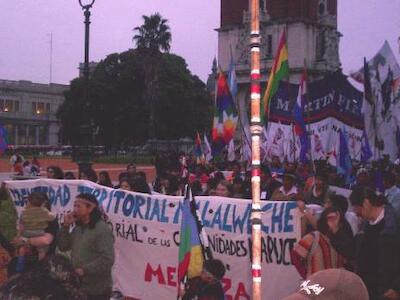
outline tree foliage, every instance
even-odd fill
[[[152,139],[156,137],[156,110],[159,88],[159,68],[161,63],[162,51],[169,52],[171,39],[171,34],[167,19],[163,19],[159,13],[156,13],[150,16],[142,16],[144,23],[139,27],[135,27],[134,30],[135,34],[133,38],[138,50],[143,56],[145,87],[145,92],[144,96],[148,106],[149,118],[149,138]]]
[[[79,144],[79,127],[86,120],[93,119],[96,130],[96,143],[112,147],[124,145],[137,145],[142,144],[149,138],[149,113],[148,96],[145,73],[146,66],[143,62],[148,57],[146,53],[137,49],[111,54],[100,62],[91,76],[89,94],[89,103],[85,102],[84,78],[77,78],[71,81],[70,89],[65,95],[66,100],[57,112],[62,124],[63,143]],[[154,103],[155,137],[159,139],[174,139],[188,136],[193,137],[196,131],[203,132],[209,129],[211,124],[212,108],[212,101],[210,95],[205,89],[205,85],[198,77],[191,74],[184,59],[176,55],[167,53],[160,53],[160,60],[157,74],[157,85],[153,86],[157,91]]]
[[[144,22],[143,25],[134,28],[134,31],[138,33],[133,37],[133,41],[135,42],[138,49],[143,50],[150,51],[151,54],[156,55],[162,51],[169,52],[171,39],[171,34],[167,19],[163,19],[159,13],[155,13],[154,15],[148,16],[143,15],[142,17]]]

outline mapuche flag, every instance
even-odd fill
[[[270,102],[273,97],[276,93],[278,89],[280,81],[285,78],[289,78],[289,73],[288,52],[285,31],[284,31],[281,36],[279,45],[277,53],[274,59],[273,66],[270,73],[268,81],[267,87],[262,103],[263,108],[265,115],[265,120],[269,121],[268,120],[269,114],[269,108]]]
[[[182,217],[180,233],[179,258],[178,273],[178,282],[181,283],[187,275],[189,279],[200,275],[203,267],[204,257],[203,249],[200,238],[199,224],[196,218],[195,209],[195,204],[191,196],[191,192],[189,191],[184,199],[182,209]]]
[[[233,138],[235,131],[238,118],[237,112],[234,103],[233,98],[228,85],[225,75],[221,72],[219,72],[217,83],[217,87],[216,104],[213,123],[212,136],[212,151],[214,156],[220,154]]]

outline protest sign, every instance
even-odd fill
[[[321,159],[334,152],[339,155],[339,129],[346,132],[350,154],[353,159],[360,160],[362,135],[364,126],[362,112],[363,94],[352,86],[344,75],[339,71],[331,74],[323,79],[308,84],[306,99],[303,115],[311,145],[312,159]],[[299,86],[281,81],[275,96],[271,99],[270,114],[266,136],[268,143],[266,154],[268,160],[275,156],[293,161],[299,159],[301,145],[298,138],[294,139],[292,124],[294,124],[293,106],[296,101]]]
[[[109,222],[115,237],[115,245],[116,259],[113,272],[114,287],[127,296],[142,299],[175,299],[176,295],[179,236],[183,197],[143,194],[108,188],[84,180],[61,180],[40,179],[34,180],[6,182],[18,213],[20,213],[26,203],[26,196],[33,191],[42,191],[48,195],[54,211],[61,220],[63,215],[72,209],[74,198],[80,193],[90,193],[95,195],[109,218]],[[197,197],[196,201],[199,213],[208,235],[210,246],[215,258],[221,259],[228,268],[223,283],[227,299],[251,299],[251,204],[250,200],[215,197]],[[262,237],[262,286],[264,299],[280,299],[296,290],[300,283],[300,278],[290,260],[290,251],[300,236],[300,219],[295,202],[271,202],[262,203],[263,216]]]

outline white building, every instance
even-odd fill
[[[64,92],[69,89],[69,85],[55,84],[45,84],[33,83],[30,81],[22,81],[0,80],[0,124],[7,128],[9,143],[13,145],[57,145],[59,141],[59,136],[60,122],[56,119],[56,114],[59,106],[65,101]]]

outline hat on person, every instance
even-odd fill
[[[359,276],[352,272],[342,269],[328,269],[326,270],[320,271],[312,275],[300,285],[299,291],[283,299],[284,300],[311,300],[315,299],[322,300],[355,300],[353,299],[362,300],[368,300],[369,298],[367,288]]]

